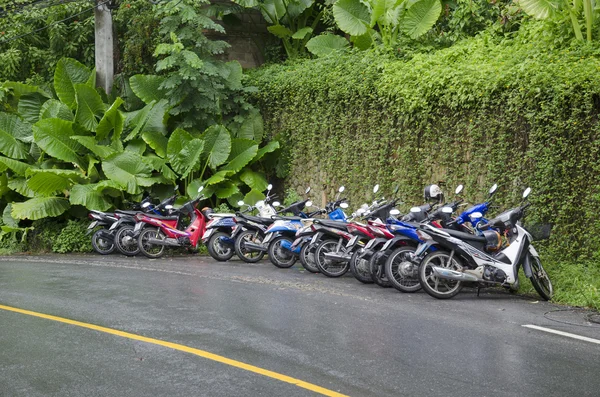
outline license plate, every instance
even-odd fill
[[[96,221],[92,222],[89,226],[88,229],[92,229],[97,225],[98,221]]]
[[[374,239],[373,239],[369,241],[365,247],[365,249],[367,249],[371,248],[374,244],[376,240]]]
[[[269,242],[272,238],[273,237],[273,233],[268,233],[265,237],[263,241],[263,244],[265,244]]]
[[[358,236],[353,236],[349,241],[346,246],[346,248],[348,248],[354,245],[356,242],[358,238]]]
[[[316,242],[318,238],[318,234],[315,234],[312,238],[310,244],[312,244],[316,243]]]
[[[115,222],[110,226],[109,230],[113,230],[118,226],[119,222]]]
[[[140,230],[141,230],[141,229],[143,225],[143,223],[139,222],[140,223],[136,223],[134,230],[136,232]]]
[[[420,255],[426,250],[427,246],[427,244],[420,244],[415,252],[415,256],[419,256]]]
[[[392,240],[390,240],[386,242],[383,246],[381,250],[382,251],[383,251],[387,250],[392,243]]]
[[[210,238],[210,237],[213,233],[216,230],[212,228],[207,230],[206,231],[202,237],[202,240],[206,240]]]

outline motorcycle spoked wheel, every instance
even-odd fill
[[[285,236],[279,236],[272,240],[268,248],[268,253],[270,261],[278,268],[289,268],[293,266],[297,260],[298,256],[288,249],[283,248],[281,244],[285,241],[289,242],[290,246],[293,242],[292,239]]]
[[[412,255],[416,250],[416,248],[411,246],[404,246],[394,250],[385,263],[385,273],[392,286],[396,289],[402,292],[415,292],[421,289],[421,287],[418,276],[418,270],[419,264],[412,263]]]
[[[228,237],[230,236],[223,232],[217,232],[211,236],[206,245],[208,253],[213,258],[218,261],[227,261],[232,258],[235,253],[233,245],[222,242],[222,237]]]
[[[300,254],[300,261],[303,267],[308,271],[312,273],[320,273],[318,266],[316,264],[314,257],[314,253],[316,249],[316,245],[311,244],[307,243],[303,245]]]
[[[116,248],[114,243],[101,237],[100,234],[106,230],[104,229],[100,229],[95,232],[92,237],[91,241],[93,249],[98,253],[102,255],[108,255],[114,252],[115,248]]]
[[[462,271],[462,267],[455,256],[450,262],[450,254],[442,251],[437,251],[429,254],[424,258],[419,267],[419,280],[422,287],[428,294],[438,299],[448,299],[453,297],[459,293],[463,287],[463,282],[455,280],[445,279],[438,277],[433,274],[432,266],[436,266],[450,269],[458,271]]]
[[[530,280],[534,288],[538,293],[544,300],[550,300],[553,295],[553,287],[551,282],[539,259],[530,254],[530,261],[532,273]]]
[[[363,283],[368,284],[373,283],[373,280],[371,276],[369,265],[369,260],[358,258],[362,253],[362,249],[357,249],[353,254],[351,258],[349,263],[351,272],[357,280]]]
[[[344,275],[349,269],[349,261],[343,262],[337,262],[329,260],[324,257],[325,253],[333,252],[337,251],[338,241],[336,240],[325,240],[318,245],[315,251],[314,257],[318,268],[319,268],[320,272],[329,277],[335,278]]]
[[[387,277],[385,273],[385,263],[382,263],[384,259],[383,258],[384,253],[380,251],[373,254],[369,262],[369,269],[373,282],[381,287],[386,288],[391,287],[391,284]]]
[[[234,247],[236,255],[243,261],[247,263],[255,263],[261,260],[265,256],[265,251],[254,251],[246,250],[244,246],[244,242],[251,242],[259,244],[262,242],[262,236],[258,232],[251,230],[246,230],[239,234],[235,241]]]
[[[136,256],[140,251],[138,244],[137,239],[133,237],[134,230],[134,226],[129,225],[125,225],[118,229],[115,235],[115,244],[118,251],[122,254],[128,256]]]
[[[154,228],[145,228],[138,237],[138,245],[141,253],[147,257],[153,259],[160,258],[164,253],[165,246],[149,243],[150,238],[163,239],[167,238],[166,237],[163,232],[158,229]]]

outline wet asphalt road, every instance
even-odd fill
[[[530,298],[493,291],[477,295],[468,290],[450,301],[437,301],[423,293],[401,294],[394,290],[362,285],[350,276],[334,279],[305,272],[298,266],[288,270],[277,269],[267,261],[253,265],[238,262],[218,263],[202,257],[183,257],[149,261],[142,258],[55,255],[38,257],[0,257],[0,304],[85,322],[201,349],[299,379],[351,396],[600,396],[600,345],[521,327],[530,324],[600,339],[600,326],[585,321],[585,312],[575,312]],[[280,381],[180,351],[0,309],[0,396],[309,396],[318,394]]]

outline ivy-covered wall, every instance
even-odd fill
[[[408,60],[400,60],[372,53],[361,53],[262,68],[250,77],[260,90],[254,95],[265,116],[267,131],[284,139],[289,163],[288,184],[300,188],[310,184],[315,189],[314,198],[320,199],[322,189],[330,196],[339,185],[344,184],[354,208],[364,201],[375,183],[381,184],[388,193],[398,183],[406,208],[420,202],[424,185],[441,180],[446,182],[446,192],[450,195],[457,183],[465,184],[465,195],[470,203],[481,202],[492,183],[500,185],[494,201],[501,207],[488,214],[492,216],[502,209],[518,204],[524,187],[532,186],[530,200],[534,205],[525,223],[549,222],[555,225],[550,240],[541,244],[544,255],[559,266],[559,262],[579,263],[599,257],[600,164],[598,155],[600,147],[598,112],[600,108],[600,59],[596,48],[553,50],[531,42],[492,43],[483,36],[434,53],[416,55]],[[585,278],[588,270],[598,276],[598,267],[590,260],[577,275]],[[598,284],[586,294],[599,297]]]

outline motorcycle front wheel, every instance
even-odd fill
[[[314,253],[316,249],[315,245],[309,243],[305,243],[302,248],[300,254],[300,261],[303,267],[308,271],[312,273],[320,273],[319,269],[316,264],[314,257]]]
[[[290,238],[283,236],[279,236],[274,239],[269,245],[268,252],[270,261],[278,268],[289,268],[293,266],[297,260],[297,256],[291,251],[283,247],[282,244],[285,241],[289,242],[290,247],[293,242]]]
[[[553,295],[553,287],[551,282],[539,259],[530,254],[530,261],[532,273],[530,280],[534,288],[538,293],[544,300],[550,300]]]
[[[222,232],[217,232],[211,236],[206,245],[207,246],[207,250],[211,257],[218,261],[228,261],[235,253],[233,245],[223,242],[222,239],[229,237],[226,233]]]
[[[427,255],[420,264],[419,269],[419,280],[422,287],[428,294],[438,299],[448,299],[453,297],[459,293],[463,287],[463,282],[455,280],[445,279],[439,277],[434,274],[432,268],[434,266],[445,268],[457,271],[461,271],[462,267],[454,256],[450,262],[450,254],[442,251],[437,251]]]
[[[325,240],[318,245],[315,251],[314,258],[315,256],[315,261],[321,273],[329,277],[339,277],[345,274],[349,269],[349,261],[343,262],[333,261],[325,258],[325,253],[334,252],[337,250],[338,240]]]
[[[369,260],[363,259],[358,257],[363,253],[361,249],[354,252],[350,260],[350,270],[356,279],[361,282],[367,284],[373,283],[370,271],[369,264]]]
[[[255,263],[261,260],[265,256],[265,251],[255,251],[249,250],[245,248],[245,243],[250,242],[258,244],[262,244],[262,236],[258,232],[251,230],[246,230],[239,234],[235,241],[234,247],[236,255],[243,261],[249,263]]]
[[[412,262],[412,255],[416,250],[416,248],[409,246],[404,246],[393,251],[385,264],[385,273],[392,286],[396,289],[402,292],[415,292],[421,289],[421,287],[418,276],[418,269],[419,265]]]
[[[105,232],[105,229],[100,229],[93,234],[91,243],[94,250],[98,253],[102,255],[106,255],[110,254],[115,251],[115,246],[114,242],[112,242],[100,236]]]
[[[139,254],[140,250],[137,241],[133,236],[134,231],[134,227],[130,225],[126,225],[118,229],[115,235],[115,244],[118,251],[122,254],[128,256],[134,256]]]
[[[160,240],[167,238],[159,229],[153,228],[145,228],[141,233],[138,238],[138,246],[140,250],[146,257],[154,259],[161,257],[164,253],[165,246],[151,243],[148,241],[153,238]]]
[[[391,287],[391,284],[385,273],[384,252],[379,251],[373,254],[369,262],[369,271],[371,275],[373,282],[381,287],[386,288]]]

